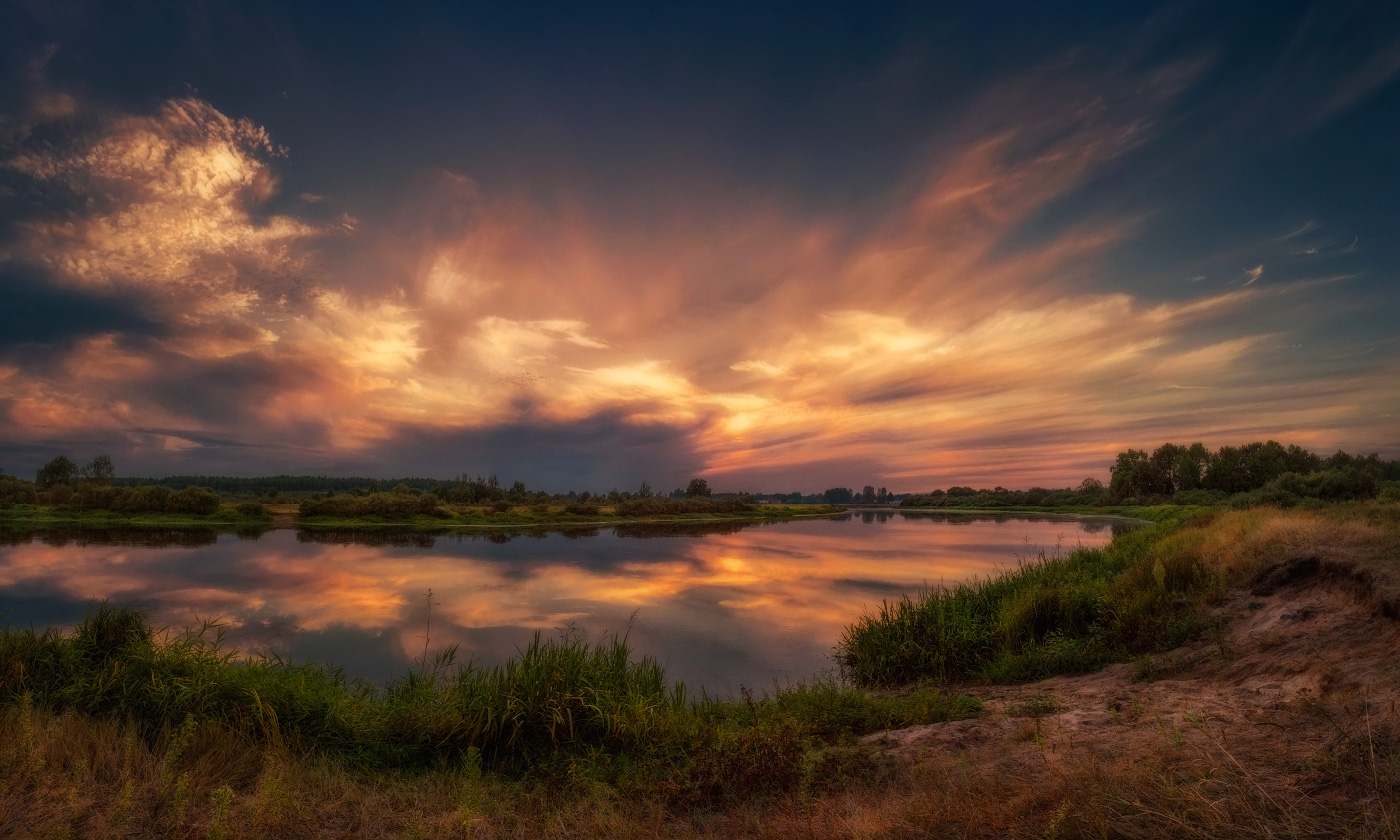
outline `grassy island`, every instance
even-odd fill
[[[720,502],[705,500],[654,500],[645,504],[624,502],[614,505],[537,503],[528,506],[499,503],[491,505],[426,505],[401,511],[393,508],[394,500],[389,493],[357,499],[352,497],[302,504],[295,524],[302,528],[326,530],[393,528],[433,531],[460,529],[549,529],[588,526],[632,525],[650,523],[767,522],[831,515],[845,509],[836,505],[784,505]],[[391,496],[387,504],[377,505],[378,498]]]
[[[336,532],[394,530],[441,532],[456,530],[553,530],[595,526],[778,521],[837,513],[845,508],[835,504],[768,504],[742,493],[712,498],[707,483],[697,478],[688,490],[659,497],[645,483],[637,493],[577,494],[555,495],[528,491],[520,481],[505,489],[493,477],[450,481],[410,480],[383,492],[374,479],[324,479],[280,476],[267,479],[235,479],[199,476],[167,478],[160,481],[115,478],[110,459],[100,456],[80,471],[67,457],[58,457],[41,469],[34,482],[0,474],[0,529],[211,529],[243,532],[280,526]],[[277,486],[325,487],[283,496]],[[272,485],[263,496],[250,495],[250,491],[264,488]]]
[[[429,512],[383,512],[351,508],[328,511],[325,505],[302,506],[223,503],[209,513],[146,511],[124,511],[24,504],[0,508],[0,530],[55,530],[190,529],[247,532],[279,527],[293,527],[316,531],[411,531],[437,534],[459,530],[504,531],[577,529],[584,527],[629,527],[721,523],[761,523],[833,515],[845,509],[835,505],[675,504],[642,511],[620,506],[574,505],[489,506],[433,505]],[[311,515],[301,512],[310,507]]]

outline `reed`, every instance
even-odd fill
[[[1049,555],[1042,551],[989,578],[923,592],[884,604],[846,629],[838,645],[838,660],[848,678],[860,686],[890,686],[928,680],[943,683],[966,681],[1017,682],[1064,673],[1083,673],[1137,654],[1172,648],[1208,625],[1205,603],[1221,590],[1222,579],[1216,570],[1189,553],[1163,551],[1160,544],[1181,525],[1180,519],[1170,519],[1117,537],[1102,549],[1077,548],[1065,554]]]
[[[93,610],[72,633],[0,628],[0,704],[123,722],[149,741],[175,731],[184,745],[199,731],[222,732],[248,743],[282,745],[296,753],[332,756],[352,766],[376,771],[441,768],[471,761],[514,778],[579,772],[582,766],[608,779],[667,777],[686,790],[734,787],[735,761],[750,761],[749,774],[766,781],[756,789],[795,785],[806,752],[879,729],[976,715],[977,702],[930,689],[899,698],[882,698],[835,681],[821,681],[778,687],[761,697],[726,700],[691,694],[683,683],[668,681],[663,667],[650,657],[635,657],[625,638],[607,637],[593,643],[574,637],[547,638],[538,634],[515,658],[496,666],[457,665],[452,647],[387,686],[376,686],[321,665],[292,663],[275,657],[244,659],[225,647],[220,627],[212,623],[177,635],[159,630],[138,610],[104,603]]]

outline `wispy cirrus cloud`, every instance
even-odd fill
[[[1147,214],[1066,209],[1151,143],[1210,63],[1196,56],[1137,68],[1072,57],[1005,78],[970,99],[874,210],[812,214],[771,199],[700,188],[622,222],[583,194],[550,201],[484,189],[468,176],[443,169],[391,221],[309,220],[320,190],[284,210],[277,171],[288,154],[264,128],[188,96],[144,113],[114,113],[54,94],[8,135],[0,167],[30,204],[0,253],[6,272],[25,271],[36,317],[72,305],[82,328],[30,331],[1,343],[0,420],[7,438],[32,448],[71,441],[114,440],[149,471],[198,471],[197,462],[239,466],[265,446],[265,460],[395,472],[395,463],[420,463],[440,474],[489,467],[557,488],[635,471],[635,480],[678,481],[683,469],[748,487],[838,481],[855,469],[903,487],[961,482],[1066,484],[1102,471],[1115,449],[1164,439],[1276,434],[1304,443],[1378,439],[1374,391],[1380,366],[1335,367],[1286,382],[1285,336],[1330,310],[1299,284],[1261,283],[1262,261],[1222,292],[1202,274],[1162,295],[1126,291],[1109,258],[1139,237]],[[1326,233],[1312,220],[1266,247],[1294,248]],[[46,347],[42,364],[14,347]]]

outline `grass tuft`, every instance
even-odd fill
[[[1138,653],[1172,648],[1206,626],[1205,601],[1222,590],[1222,580],[1196,553],[1174,549],[1166,538],[1180,527],[1180,520],[1170,519],[1117,537],[1107,548],[1080,548],[1059,556],[1040,555],[996,576],[893,601],[848,627],[838,645],[838,659],[848,677],[858,685],[885,686],[928,680],[939,682],[979,681],[1001,683],[1027,681],[1057,674],[1087,672]]]
[[[69,633],[0,628],[0,703],[19,706],[21,733],[34,731],[27,721],[40,712],[117,721],[146,743],[163,745],[156,770],[158,798],[173,830],[193,800],[184,778],[202,773],[200,762],[238,770],[253,788],[259,818],[273,828],[287,819],[278,764],[248,765],[245,750],[275,747],[295,754],[327,756],[364,772],[421,772],[457,768],[566,785],[599,784],[630,790],[662,785],[674,802],[705,803],[785,794],[803,785],[817,754],[826,765],[855,768],[861,763],[829,748],[852,751],[858,736],[882,729],[974,716],[981,708],[975,700],[927,687],[895,697],[878,697],[850,685],[828,680],[779,687],[767,695],[734,701],[692,695],[683,684],[670,682],[655,659],[634,656],[625,639],[608,636],[592,644],[576,636],[536,637],[516,657],[498,666],[455,665],[453,648],[385,687],[348,679],[337,670],[273,658],[244,660],[224,648],[217,623],[174,635],[153,626],[141,611],[103,603]],[[40,762],[38,747],[20,747],[29,761]],[[114,819],[136,805],[130,802],[117,809]]]

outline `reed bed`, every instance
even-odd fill
[[[587,772],[621,785],[669,784],[676,799],[703,800],[794,789],[814,753],[851,743],[856,736],[879,729],[976,715],[977,702],[932,688],[897,697],[880,697],[831,680],[776,687],[758,697],[746,689],[735,701],[693,694],[682,683],[668,681],[663,667],[650,657],[635,657],[625,638],[609,637],[591,643],[575,637],[536,638],[513,659],[496,666],[456,665],[452,648],[385,687],[351,679],[336,669],[272,658],[245,660],[225,648],[219,627],[211,625],[178,634],[162,633],[138,610],[105,604],[94,609],[71,633],[0,628],[0,704],[120,723],[150,743],[185,731],[187,737],[229,737],[241,743],[278,747],[295,754],[324,756],[368,771],[413,771],[475,766],[513,778],[550,778]]]
[[[872,615],[866,615],[847,628],[838,644],[838,660],[847,677],[860,686],[891,686],[926,680],[944,683],[968,681],[1018,682],[1064,673],[1083,673],[1142,653],[1170,649],[1208,626],[1207,600],[1222,591],[1223,577],[1196,553],[1162,549],[1161,543],[1192,514],[1186,512],[1115,539],[1102,549],[1077,548],[1065,554],[1047,555],[1043,550],[992,577],[923,592],[884,604]]]

